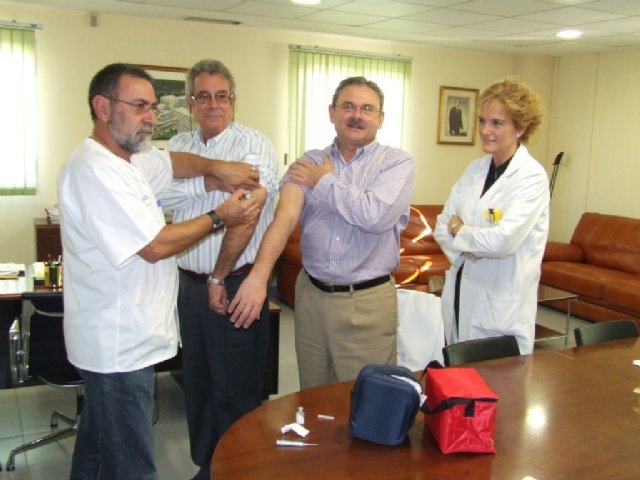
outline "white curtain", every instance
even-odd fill
[[[35,30],[0,27],[0,104],[2,108],[0,115],[0,143],[2,150],[0,157],[0,195],[34,195],[36,187],[36,157],[37,153],[36,116],[36,71],[35,48]]]

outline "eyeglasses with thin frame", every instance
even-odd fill
[[[107,97],[113,102],[118,102],[123,103],[132,107],[135,113],[141,115],[146,113],[151,110],[154,114],[158,114],[158,103],[151,103],[144,100],[128,101],[108,96]]]
[[[202,105],[207,105],[211,103],[212,99],[214,99],[218,105],[225,105],[230,103],[235,97],[235,95],[223,90],[222,91],[218,91],[212,94],[212,93],[206,91],[202,91],[194,95],[190,95],[190,98],[195,102]]]
[[[355,113],[358,109],[365,116],[371,116],[380,111],[379,109],[372,105],[368,104],[361,105],[359,106],[354,104],[350,102],[345,102],[337,106],[343,113]]]

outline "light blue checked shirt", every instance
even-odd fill
[[[379,277],[394,271],[399,266],[400,233],[407,225],[414,180],[414,159],[402,150],[374,142],[360,149],[350,163],[343,160],[335,140],[333,144],[323,150],[311,150],[305,153],[303,158],[322,165],[324,155],[329,155],[333,164],[333,174],[324,175],[312,190],[303,186],[305,198],[301,219],[302,230],[301,243],[303,267],[314,277],[333,284],[353,284]],[[281,184],[291,180],[286,174]]]
[[[273,218],[275,203],[275,195],[278,190],[278,165],[274,146],[266,136],[254,129],[233,122],[226,130],[204,143],[200,128],[193,133],[182,133],[175,136],[168,142],[167,149],[171,151],[189,152],[213,159],[242,161],[253,164],[259,171],[261,184],[267,189],[268,197],[253,236],[234,268],[238,268],[248,263],[253,263],[263,235]],[[202,178],[174,180],[168,189],[164,191],[160,199],[162,207],[165,211],[173,211],[173,221],[177,223],[203,214],[219,206],[231,194],[219,191],[205,192]],[[177,261],[179,267],[199,273],[210,274],[213,269],[220,250],[223,236],[210,235],[178,256]]]

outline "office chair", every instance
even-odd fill
[[[53,387],[74,389],[76,393],[76,410],[74,419],[56,411],[52,412],[50,424],[53,430],[50,434],[12,449],[5,465],[6,470],[11,471],[15,469],[14,459],[16,455],[78,433],[78,423],[84,400],[84,385],[75,368],[68,362],[63,333],[63,295],[61,291],[53,292],[26,292],[22,294],[22,360],[21,370],[27,378],[21,378],[23,382],[36,376],[43,382]],[[59,420],[69,425],[67,428],[57,430]]]
[[[612,340],[637,337],[640,335],[636,321],[629,319],[615,320],[598,323],[577,328],[574,331],[575,338],[577,346],[597,344]]]
[[[470,340],[448,345],[443,348],[443,354],[445,366],[450,366],[461,365],[480,361],[520,355],[519,348],[515,337],[511,335],[494,337]]]

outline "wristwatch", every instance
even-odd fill
[[[217,285],[224,286],[225,282],[224,279],[222,279],[214,278],[212,274],[207,277],[207,284],[208,286]]]
[[[211,210],[206,214],[211,218],[212,222],[212,234],[217,235],[224,232],[225,228],[224,222],[221,218],[216,212],[215,210]]]

